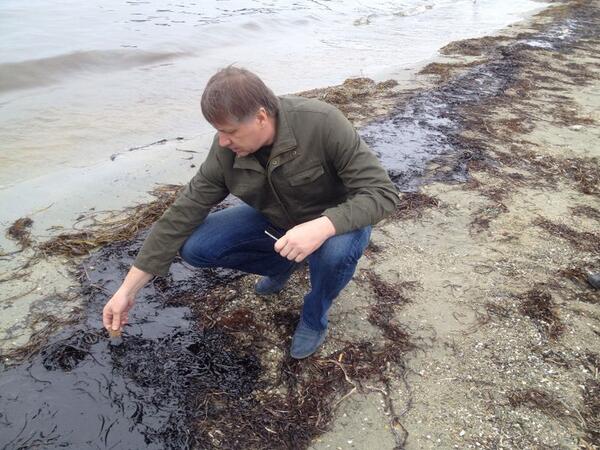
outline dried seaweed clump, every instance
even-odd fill
[[[511,407],[515,408],[520,406],[524,406],[533,409],[538,410],[551,417],[555,418],[559,418],[570,415],[570,413],[562,403],[547,392],[533,388],[528,389],[516,390],[508,393],[508,400]]]
[[[19,244],[22,250],[30,246],[31,244],[31,227],[33,223],[32,219],[27,217],[23,217],[16,220],[7,231],[7,236],[12,239],[16,240]]]
[[[172,185],[164,185],[155,189],[150,193],[157,198],[151,202],[128,208],[124,212],[112,213],[105,219],[100,219],[94,214],[84,218],[94,222],[87,230],[61,234],[38,246],[39,250],[46,256],[53,256],[60,255],[70,257],[83,256],[88,254],[92,250],[101,246],[120,241],[131,239],[142,230],[147,228],[158,219],[167,208],[173,203],[182,186]]]
[[[593,253],[600,253],[600,235],[589,232],[579,232],[563,224],[554,223],[547,219],[540,217],[533,221],[533,224],[544,229],[551,234],[559,237],[565,240],[576,249]]]
[[[456,41],[450,43],[440,49],[440,53],[444,55],[455,55],[476,56],[480,56],[484,54],[490,53],[496,49],[500,43],[510,38],[500,35],[498,36],[490,36],[479,38],[473,38]]]
[[[584,205],[580,205],[575,207],[570,208],[573,215],[581,217],[586,217],[600,221],[600,210],[590,206]]]
[[[400,349],[407,351],[413,348],[410,339],[409,333],[393,321],[395,311],[395,307],[408,303],[408,299],[401,293],[403,286],[399,285],[393,285],[385,282],[377,274],[370,270],[362,270],[361,272],[368,282],[375,293],[376,302],[371,306],[368,318],[369,322],[379,328],[387,339],[391,341]]]
[[[521,313],[525,315],[531,319],[539,331],[546,337],[550,339],[556,339],[561,335],[564,330],[564,326],[561,321],[556,312],[554,303],[550,294],[536,289],[533,289],[520,296],[521,304],[520,309]]]
[[[355,122],[371,118],[375,115],[381,114],[382,102],[386,103],[385,99],[392,99],[396,94],[394,89],[399,83],[395,80],[391,79],[377,83],[372,79],[364,77],[346,79],[341,85],[331,87],[314,89],[298,93],[297,95],[308,98],[315,98],[334,105],[344,113],[350,121]],[[393,106],[390,102],[389,109]]]
[[[440,207],[440,201],[436,198],[420,192],[409,192],[402,195],[400,199],[400,202],[392,216],[393,218],[397,219],[420,218],[425,210],[429,208],[435,208]]]
[[[575,289],[565,288],[566,294],[568,299],[574,301],[580,301],[593,304],[600,303],[600,294],[596,292],[595,288],[589,281],[588,276],[588,272],[598,271],[598,267],[600,267],[600,263],[590,264],[587,268],[587,270],[581,267],[570,267],[556,271],[557,277],[568,279],[575,285]]]
[[[575,188],[584,194],[596,196],[600,195],[600,185],[598,181],[600,177],[600,161],[597,157],[563,158],[554,157],[550,155],[542,155],[534,151],[523,148],[517,145],[513,145],[509,152],[494,150],[497,160],[505,166],[526,170],[538,176],[538,182],[548,185],[556,185],[558,181],[569,180],[575,184]]]
[[[587,444],[590,446],[583,448],[589,448],[593,449],[592,444],[596,445],[600,444],[600,382],[596,379],[589,378],[585,383],[584,398],[583,397],[584,408],[582,412],[585,422],[585,430],[590,442]],[[596,377],[598,373],[598,368],[596,368]]]
[[[442,83],[443,82],[447,81],[454,76],[458,74],[462,70],[468,69],[481,64],[484,64],[488,61],[476,61],[468,63],[442,63],[434,62],[429,64],[422,69],[418,74],[433,75],[437,75]]]

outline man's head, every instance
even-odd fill
[[[219,146],[228,147],[239,156],[245,156],[256,151],[261,147],[272,143],[275,137],[276,125],[275,121],[278,109],[277,99],[271,90],[253,73],[244,69],[230,66],[214,74],[207,84],[201,99],[201,106],[204,117],[217,129],[219,136]]]

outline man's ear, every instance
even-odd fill
[[[268,121],[269,116],[265,108],[261,107],[256,114],[256,118],[259,124],[259,125],[264,126]]]

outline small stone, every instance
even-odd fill
[[[459,434],[460,437],[464,436],[466,433],[466,431],[465,430],[461,430]]]
[[[600,273],[598,273],[588,272],[587,276],[587,280],[590,285],[597,289],[600,289]]]

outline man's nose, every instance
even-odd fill
[[[222,133],[219,133],[219,144],[221,147],[225,147],[231,144],[231,140],[226,136]]]

